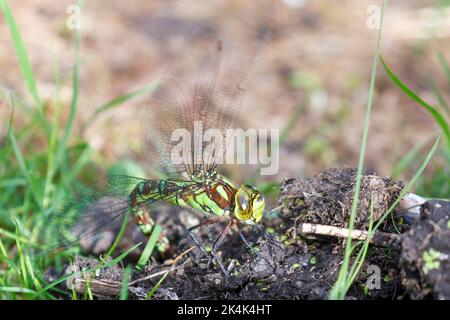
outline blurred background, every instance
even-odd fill
[[[280,170],[276,176],[255,177],[254,172],[240,170],[229,172],[231,178],[240,181],[254,178],[258,184],[280,181],[283,177],[312,176],[329,167],[356,166],[363,129],[377,30],[370,27],[371,6],[381,6],[381,1],[350,0],[337,1],[279,0],[271,13],[273,35],[260,53],[239,116],[237,126],[245,128],[276,128],[287,134],[280,148]],[[143,94],[112,105],[96,115],[96,110],[114,99],[147,86],[160,78],[168,58],[182,54],[192,28],[208,26],[219,27],[239,11],[245,1],[207,0],[113,1],[84,1],[81,19],[78,110],[69,142],[73,147],[70,151],[74,160],[83,155],[77,148],[89,148],[88,159],[76,175],[78,180],[88,183],[100,175],[124,170],[133,175],[144,166],[140,142],[140,118],[147,98]],[[396,75],[422,98],[448,116],[450,74],[443,61],[450,62],[450,9],[448,1],[415,0],[388,1],[384,17],[380,51],[388,65]],[[438,126],[428,112],[412,100],[395,85],[379,64],[376,81],[365,166],[374,169],[382,176],[392,175],[407,182],[419,167],[440,131]],[[75,58],[73,31],[67,29],[68,8],[74,1],[11,1],[10,5],[29,55],[46,115],[54,113],[57,91],[61,107],[61,124],[68,119],[73,90],[72,75]],[[24,105],[33,108],[4,16],[0,16],[0,85],[4,88],[0,108],[0,145],[5,144],[7,127],[11,110],[7,90],[14,91],[17,106],[13,130],[18,131],[27,128],[20,136],[19,145],[24,154],[45,152],[47,142],[40,133],[36,119],[30,118]],[[449,197],[448,159],[445,155],[445,141],[441,138],[441,146],[415,188],[424,196]],[[46,168],[37,162],[33,172],[44,177]],[[55,66],[59,66],[61,83],[55,82]],[[8,174],[9,167],[2,167],[0,174]],[[412,157],[404,158],[413,149]]]

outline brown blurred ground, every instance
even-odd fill
[[[260,54],[258,63],[239,118],[239,126],[283,129],[300,104],[304,106],[303,114],[282,148],[280,178],[286,176],[312,175],[330,166],[356,166],[362,130],[377,30],[369,30],[366,25],[368,6],[382,2],[360,0],[338,1],[304,1],[279,1],[273,17],[274,36]],[[203,24],[218,25],[239,10],[240,2],[219,0],[209,1],[187,0],[115,1],[86,1],[82,18],[82,30],[79,113],[75,133],[96,107],[120,94],[136,89],[159,78],[167,56],[188,34],[191,28]],[[440,50],[449,62],[450,12],[437,11],[437,3],[430,1],[404,1],[389,1],[384,21],[381,51],[388,65],[427,102],[437,104],[428,82],[431,75],[446,93],[449,89],[436,57],[436,51]],[[60,64],[63,77],[62,98],[65,108],[69,106],[71,91],[70,71],[74,61],[74,50],[70,34],[65,26],[67,16],[66,9],[73,1],[11,1],[10,5],[23,34],[38,81],[40,92],[45,99],[55,98],[54,56]],[[417,143],[438,130],[430,116],[407,98],[391,82],[380,67],[378,71],[366,160],[366,165],[376,169],[380,175],[387,175],[399,159]],[[111,163],[118,159],[129,158],[142,161],[139,137],[139,122],[144,100],[137,99],[102,115],[86,133],[85,137],[95,151],[97,159]],[[0,84],[17,92],[26,92],[8,29],[0,16]],[[4,108],[0,113],[0,127],[5,128],[6,112]],[[287,2],[296,3],[298,7],[288,6]]]

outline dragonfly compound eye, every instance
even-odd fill
[[[263,195],[253,187],[249,185],[242,185],[236,194],[235,199],[236,204],[235,207],[235,214],[236,218],[242,221],[249,223],[256,223],[260,221],[263,215],[264,210],[265,206],[265,200]]]
[[[253,197],[252,206],[252,213],[251,220],[256,223],[260,221],[262,219],[264,210],[265,208],[265,199],[263,195],[258,192],[257,193],[259,194]]]
[[[251,209],[251,202],[250,204],[251,197],[245,188],[240,187],[238,191],[235,196],[235,208],[234,212],[237,219],[240,220],[244,221],[251,218],[252,214]]]

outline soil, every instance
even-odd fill
[[[433,200],[425,203],[421,209],[421,215],[415,226],[403,236],[402,243],[402,253],[400,259],[402,282],[408,293],[413,299],[433,298],[450,300],[450,201]]]
[[[343,169],[329,169],[310,179],[301,178],[293,179],[285,179],[280,186],[281,192],[280,201],[285,209],[285,215],[296,217],[302,222],[309,222],[343,227],[347,227],[352,206],[356,174],[356,169],[350,168]],[[362,174],[360,194],[355,222],[355,227],[359,229],[367,229],[370,221],[370,206],[373,198],[373,215],[376,222],[398,197],[403,187],[401,181],[394,181],[387,177],[379,177],[373,171],[367,170]]]
[[[219,250],[220,259],[229,274],[225,276],[215,262],[208,268],[208,260],[192,242],[187,235],[185,224],[195,224],[199,220],[190,212],[164,206],[158,215],[160,223],[165,226],[165,234],[173,245],[168,252],[154,256],[142,271],[134,271],[129,282],[129,299],[144,299],[159,280],[167,273],[166,277],[151,299],[327,299],[329,292],[336,280],[342,262],[345,243],[343,239],[328,236],[308,235],[297,233],[299,223],[309,222],[345,227],[348,217],[344,214],[351,204],[356,171],[350,168],[344,169],[330,169],[312,178],[287,179],[281,183],[279,200],[282,205],[281,213],[274,218],[267,217],[265,224],[267,235],[252,230],[242,229],[244,236],[256,249],[256,253],[249,250],[237,233],[229,235]],[[450,266],[448,258],[450,252],[449,203],[428,201],[422,206],[420,219],[412,226],[401,223],[401,212],[396,212],[380,226],[379,232],[393,233],[397,230],[402,233],[398,245],[376,246],[371,244],[360,272],[347,295],[347,299],[395,299],[450,298]],[[366,229],[370,215],[369,199],[375,199],[374,214],[377,219],[395,200],[402,188],[401,182],[378,176],[373,172],[367,171],[363,174],[356,224],[356,228]],[[124,263],[97,271],[95,275],[76,276],[61,284],[62,289],[75,288],[78,293],[83,294],[88,281],[94,296],[101,299],[116,299],[119,295],[126,263],[135,261],[139,255],[138,251]],[[98,260],[79,256],[72,265],[66,267],[65,273],[91,268],[98,265]],[[207,245],[224,226],[216,225],[199,232],[202,241]],[[129,247],[137,233],[131,232],[123,247]],[[425,252],[434,259],[426,270],[424,259]],[[48,273],[49,281],[61,275],[49,269]]]

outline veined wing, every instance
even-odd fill
[[[127,176],[110,176],[105,180],[99,181],[99,185],[86,188],[68,200],[62,208],[49,216],[48,221],[43,237],[45,242],[46,252],[58,249],[68,249],[79,245],[84,241],[91,243],[95,243],[96,248],[92,251],[106,251],[113,239],[105,239],[105,233],[109,233],[114,238],[121,225],[125,214],[129,213],[133,205],[130,201],[130,195],[140,183],[148,182],[150,180]],[[159,201],[164,200],[168,200],[185,192],[185,188],[177,188],[177,190],[168,190],[164,193],[157,192],[153,192],[147,196],[145,202],[138,203],[149,208]]]
[[[230,26],[222,33],[211,28],[205,28],[194,33],[189,42],[189,46],[177,59],[177,63],[170,64],[153,96],[152,102],[146,109],[141,124],[141,138],[144,154],[150,165],[167,174],[186,172],[190,175],[201,170],[207,171],[222,162],[227,143],[225,134],[225,130],[233,127],[248,80],[251,68],[257,54],[267,37],[267,8],[262,6],[266,1],[248,1],[252,13],[233,20]],[[208,129],[214,129],[214,137],[204,135]],[[189,134],[185,140],[179,136],[184,132]]]

